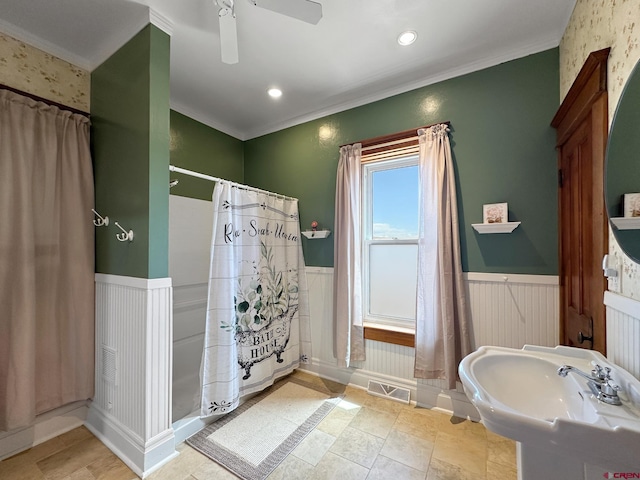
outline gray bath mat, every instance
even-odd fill
[[[329,391],[321,386],[309,383],[294,377],[287,377],[246,402],[230,413],[222,417],[188,439],[187,443],[241,478],[247,480],[264,480],[340,401],[341,395]]]

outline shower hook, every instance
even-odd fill
[[[134,234],[133,230],[129,230],[128,233],[116,220],[115,225],[124,233],[120,233],[116,234],[116,238],[120,241],[123,242],[128,240],[129,241],[133,241]]]
[[[102,217],[95,209],[91,209],[92,211],[98,218],[97,218],[93,220],[94,225],[98,227],[103,226],[108,226],[109,224],[109,218],[108,216]]]

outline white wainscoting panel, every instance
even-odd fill
[[[445,390],[443,381],[433,380],[417,380],[413,377],[414,348],[367,340],[366,345],[367,360],[357,364],[355,368],[338,368],[333,353],[333,269],[322,267],[306,267],[309,288],[311,323],[313,343],[312,361],[305,369],[328,378],[366,388],[369,379],[402,386],[411,390],[411,398],[421,405],[446,409],[459,415],[479,419],[477,412],[468,400],[460,384],[455,391]],[[475,345],[495,345],[518,348],[526,344],[557,346],[559,325],[558,280],[556,276],[507,275],[468,273],[466,277],[468,286]]]
[[[96,274],[96,381],[95,396],[88,415],[87,427],[118,455],[137,475],[144,476],[175,455],[173,432],[171,425],[172,317],[172,294],[171,279],[144,279],[111,275]]]
[[[521,348],[526,344],[530,344],[553,347],[559,343],[559,285],[557,276],[542,276],[507,274],[466,273],[474,334],[475,347],[490,345],[514,348]]]
[[[606,306],[607,332],[607,356],[609,360],[625,369],[640,380],[640,301],[611,292],[607,291],[604,297],[604,302]]]

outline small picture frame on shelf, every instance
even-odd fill
[[[640,217],[640,193],[628,193],[623,195],[624,217]]]
[[[487,224],[500,223],[508,223],[508,203],[497,203],[495,204],[487,204],[483,205],[483,223]]]

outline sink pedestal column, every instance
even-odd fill
[[[608,470],[583,463],[581,460],[568,456],[552,452],[553,444],[549,444],[550,450],[545,450],[529,445],[523,444],[518,441],[516,445],[518,473],[518,480],[562,479],[563,480],[587,480],[602,479],[604,474]]]

